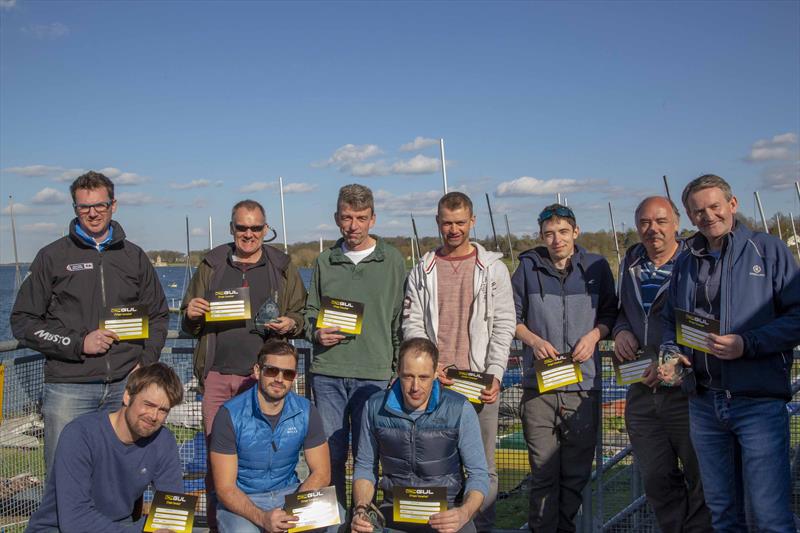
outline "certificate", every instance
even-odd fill
[[[649,367],[657,362],[657,353],[649,348],[637,352],[637,360],[619,362],[615,357],[612,358],[616,379],[618,385],[626,385],[643,381],[643,374]]]
[[[248,287],[241,287],[214,291],[211,293],[208,299],[210,307],[209,311],[205,313],[205,318],[206,322],[214,322],[236,320],[246,320],[251,318],[251,307],[250,296]]]
[[[287,531],[291,533],[303,531],[340,524],[340,518],[336,494],[334,485],[320,489],[303,491],[285,496],[284,510],[288,514],[296,516],[298,520],[294,526]]]
[[[480,397],[481,391],[492,385],[493,379],[493,375],[489,374],[464,370],[460,370],[455,368],[449,368],[446,373],[447,377],[455,382],[451,385],[446,387],[465,396],[471,403],[482,404]]]
[[[340,332],[353,335],[359,335],[361,332],[364,314],[364,304],[358,302],[326,297],[322,296],[321,301],[320,311],[317,317],[316,328],[323,328],[338,327]]]
[[[675,309],[677,343],[696,350],[707,353],[711,353],[707,345],[709,334],[720,335],[720,322],[712,318],[703,317],[699,315],[680,309]]]
[[[142,531],[150,533],[162,529],[171,530],[177,533],[190,533],[192,528],[197,496],[175,493],[156,491],[150,507],[150,511]]]
[[[535,359],[534,366],[539,392],[544,392],[564,386],[581,382],[583,378],[579,363],[573,362],[571,353],[566,353],[557,355],[557,358]]]
[[[431,515],[447,510],[447,489],[443,487],[393,487],[392,491],[393,497],[393,518],[395,522],[400,522],[424,524],[428,522]]]
[[[125,306],[111,307],[106,311],[105,316],[100,322],[99,328],[112,331],[118,335],[120,340],[124,340],[147,339],[149,335],[149,316],[141,306],[127,305]]]

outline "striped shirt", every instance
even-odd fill
[[[643,308],[646,314],[648,314],[659,290],[670,277],[674,263],[672,259],[660,267],[656,267],[654,263],[649,259],[645,259],[641,264],[639,270],[639,285]]]

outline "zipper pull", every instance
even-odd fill
[[[726,397],[728,400],[732,399],[732,396],[730,391],[726,389],[725,391]]]

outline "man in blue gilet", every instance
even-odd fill
[[[312,490],[328,486],[330,482],[330,467],[328,446],[320,416],[311,402],[290,390],[297,373],[297,353],[293,346],[282,340],[271,340],[264,343],[253,371],[258,377],[258,384],[225,403],[215,418],[210,441],[210,456],[218,498],[217,520],[219,532],[286,532],[297,519],[283,510],[285,496],[300,490]],[[301,483],[295,470],[302,449],[309,469],[309,476]]]

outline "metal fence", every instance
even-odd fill
[[[26,350],[4,351],[0,345],[0,402],[3,406],[0,424],[0,531],[20,529],[38,506],[44,490],[43,425],[41,415],[41,399],[43,387],[43,356]],[[652,514],[646,502],[624,426],[625,388],[616,385],[608,352],[604,352],[601,427],[592,482],[585,492],[583,508],[578,518],[579,531],[639,532],[658,531]],[[512,355],[503,383],[498,430],[496,461],[499,479],[498,520],[517,521],[504,527],[518,528],[525,524],[527,507],[526,484],[530,471],[519,415],[522,368],[520,358]],[[199,496],[197,521],[202,523],[205,510],[206,445],[202,430],[201,400],[192,373],[191,341],[172,333],[161,359],[174,368],[184,384],[185,402],[170,412],[167,425],[176,435],[184,473],[184,491]],[[301,355],[299,376],[295,385],[298,393],[308,395],[306,373],[311,356],[310,346],[298,342]],[[800,455],[800,418],[792,415],[793,475]],[[800,403],[796,395],[789,408],[793,415],[800,411]],[[795,504],[795,514],[800,510],[799,497]],[[793,383],[797,380],[797,368],[793,372]]]

